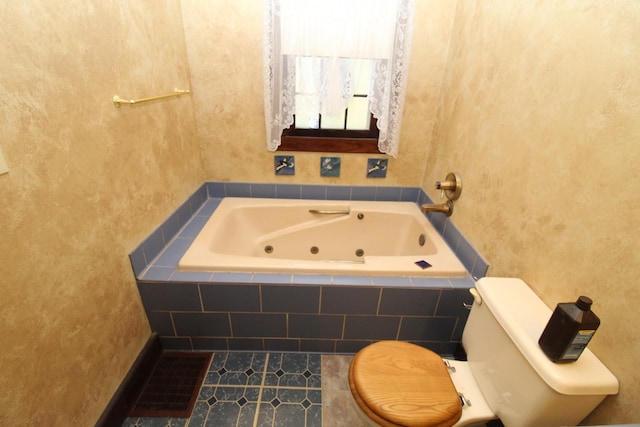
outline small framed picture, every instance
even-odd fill
[[[276,175],[295,175],[295,163],[294,156],[274,156],[274,166]]]
[[[340,175],[341,159],[338,157],[321,157],[320,162],[320,175],[328,177],[339,177]]]
[[[367,164],[367,178],[385,178],[387,170],[388,164],[388,159],[380,158],[369,158]]]

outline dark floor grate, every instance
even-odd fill
[[[200,387],[208,369],[212,353],[168,352],[163,353],[153,370],[130,413],[130,416],[157,417],[189,417],[195,403]]]

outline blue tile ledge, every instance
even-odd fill
[[[210,272],[192,272],[178,271],[177,266],[179,260],[224,197],[249,197],[330,200],[409,201],[419,204],[432,203],[428,195],[419,187],[387,187],[341,186],[214,182],[206,182],[198,189],[129,255],[135,276],[139,281],[160,282],[238,283],[280,284],[349,285],[374,286],[387,283],[393,279],[396,286],[408,287],[449,289],[472,288],[476,279],[486,276],[488,264],[448,218],[431,212],[427,216],[469,272],[466,278],[387,277],[304,274],[286,274]]]

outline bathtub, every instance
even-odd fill
[[[242,198],[225,197],[218,206],[178,263],[178,271],[262,272],[395,276],[451,277],[467,277],[466,269],[414,202],[336,201],[318,200]]]

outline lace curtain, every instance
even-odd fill
[[[332,116],[344,110],[354,93],[354,85],[361,73],[370,76],[369,91],[370,111],[377,120],[379,131],[378,148],[384,153],[397,157],[403,106],[407,82],[413,19],[414,0],[265,0],[264,45],[265,116],[268,150],[275,151],[279,145],[282,131],[293,124],[296,98],[296,82],[306,105],[313,105],[317,112]]]

